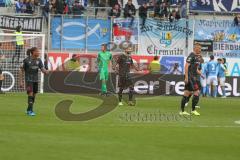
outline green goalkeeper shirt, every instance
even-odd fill
[[[98,55],[98,59],[97,57],[98,61],[98,66],[100,71],[108,71],[109,62],[112,60],[112,54],[110,52],[106,51],[107,52],[99,52]]]

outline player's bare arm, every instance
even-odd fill
[[[23,66],[21,66],[19,72],[19,83],[21,88],[25,87],[24,86],[24,70]]]
[[[42,67],[41,72],[45,74],[49,74],[49,71],[44,68],[43,69]]]
[[[205,76],[201,73],[203,72],[199,69],[197,69],[197,74],[201,76],[201,78],[203,78],[204,80]]]
[[[185,67],[185,81],[184,79],[186,85],[188,82],[188,70],[190,63],[186,62]]]

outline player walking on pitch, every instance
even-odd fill
[[[39,57],[40,54],[38,49],[36,47],[32,47],[30,51],[31,55],[23,60],[23,63],[20,69],[20,87],[21,87],[25,86],[23,85],[24,83],[23,78],[25,78],[26,89],[27,91],[28,96],[28,100],[27,115],[31,116],[35,116],[35,114],[33,111],[33,107],[35,100],[36,95],[38,91],[38,74],[39,68],[43,73],[47,74],[48,72],[48,71],[44,69],[44,66],[42,61]],[[22,76],[24,75],[25,77]]]
[[[107,82],[109,77],[109,73],[108,69],[109,65],[110,64],[112,59],[112,55],[111,53],[107,51],[107,47],[106,44],[102,44],[101,48],[101,52],[98,53],[98,55],[97,59],[99,71],[101,83],[102,87],[101,85],[101,95],[106,95],[107,97]]]
[[[200,91],[201,87],[200,80],[200,76],[203,77],[201,74],[201,69],[200,65],[202,57],[201,56],[201,45],[197,43],[194,46],[194,50],[193,54],[190,54],[187,58],[185,66],[185,77],[184,82],[185,80],[185,85],[184,94],[181,101],[181,110],[180,115],[190,115],[189,113],[185,111],[185,105],[189,96],[193,91],[192,105],[192,109],[191,113],[194,115],[199,116],[200,114],[196,111],[196,107],[194,107],[198,104],[199,100]]]
[[[134,86],[130,75],[130,69],[133,68],[137,71],[139,71],[139,70],[133,63],[133,61],[131,55],[132,50],[131,48],[127,48],[125,51],[125,53],[119,56],[118,60],[117,58],[117,63],[114,69],[116,69],[119,76],[118,77],[118,83],[119,91],[118,95],[119,99],[119,106],[121,106],[123,105],[122,100],[122,93],[125,89],[129,88],[129,103],[127,103],[131,106],[134,106],[135,104],[133,101]]]

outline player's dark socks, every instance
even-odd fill
[[[184,111],[185,105],[187,102],[187,98],[189,97],[183,96],[181,102],[181,109],[183,113]]]
[[[198,104],[199,100],[199,96],[194,95],[192,101],[192,111],[196,110],[195,109],[195,106]]]
[[[122,95],[123,89],[120,88],[119,92],[118,93],[119,102],[122,102]]]
[[[192,96],[192,94],[188,96],[186,102],[187,104]]]
[[[33,105],[35,102],[35,96],[33,96]]]
[[[2,81],[2,80],[0,80],[0,91],[1,93]]]
[[[132,101],[133,99],[133,91],[134,93],[133,88],[130,88],[129,91],[129,101]]]
[[[28,106],[27,111],[33,111],[33,98],[34,100],[33,96],[28,96]]]

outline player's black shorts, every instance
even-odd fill
[[[38,82],[26,82],[26,87],[27,93],[32,93],[30,92],[37,93],[38,93]]]
[[[200,80],[199,80],[195,78],[190,78],[187,85],[186,83],[185,85],[185,89],[183,90],[194,91],[201,90],[201,85]]]
[[[0,76],[2,73],[2,69],[0,67]]]
[[[125,89],[129,87],[133,86],[133,82],[130,76],[128,75],[126,75],[122,76],[124,75],[119,75],[118,80],[118,87],[121,88]]]

